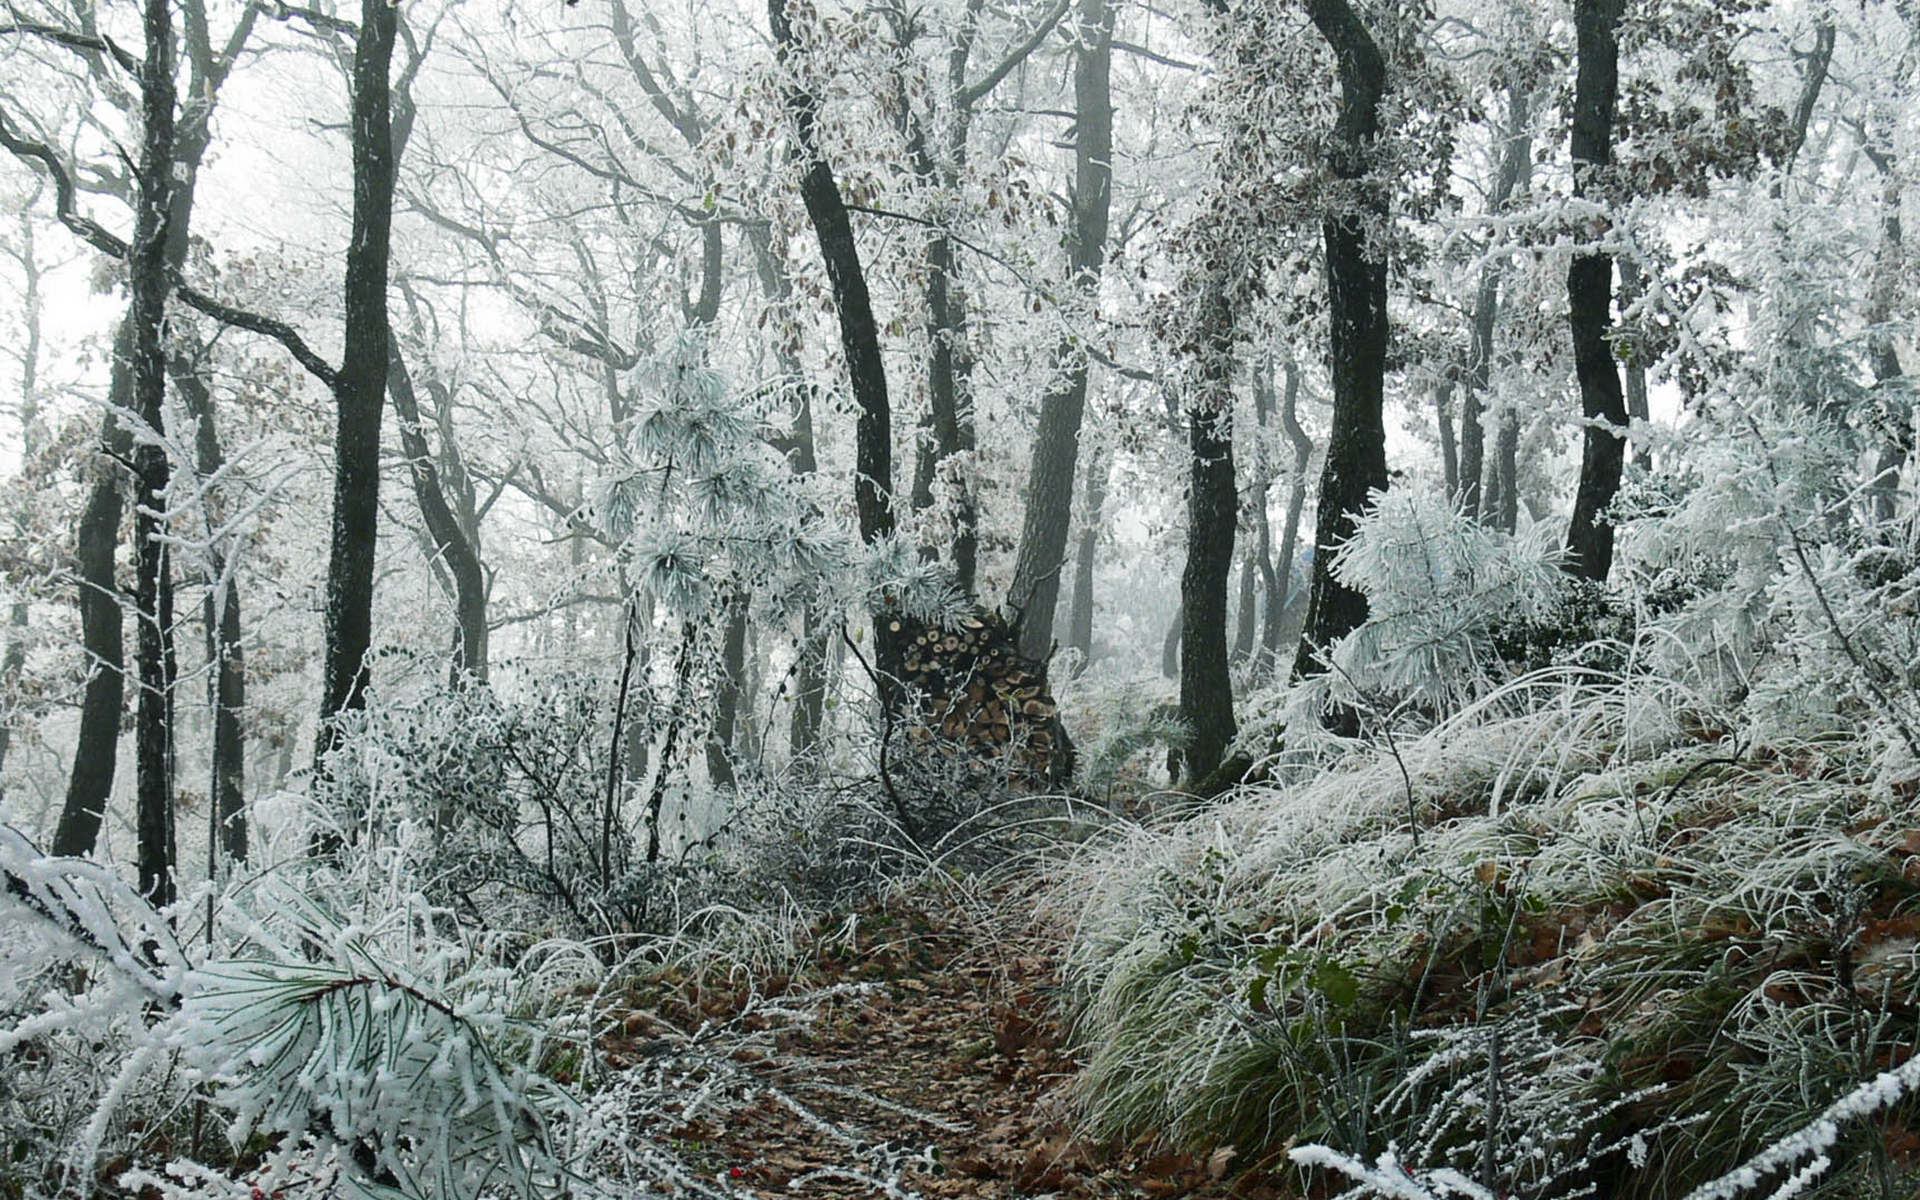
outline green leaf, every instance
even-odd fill
[[[1359,991],[1359,982],[1355,975],[1336,960],[1326,959],[1318,965],[1310,979],[1312,986],[1324,995],[1336,1009],[1349,1009],[1357,1002]]]
[[[1248,989],[1247,1000],[1249,1007],[1258,1010],[1265,1006],[1269,977],[1265,975],[1259,975],[1253,979]]]

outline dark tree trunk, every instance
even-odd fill
[[[245,802],[245,739],[243,721],[245,701],[245,672],[242,648],[242,610],[236,581],[229,574],[223,579],[219,596],[208,595],[204,616],[213,635],[209,640],[209,650],[218,666],[212,684],[215,720],[212,771],[215,789],[214,814],[218,824],[220,849],[232,863],[245,863],[249,854],[249,830]]]
[[[363,0],[352,69],[351,154],[353,174],[352,234],[348,251],[344,287],[345,336],[343,362],[334,388],[337,416],[334,493],[327,588],[321,729],[316,752],[316,769],[338,739],[338,714],[364,707],[377,541],[380,432],[389,365],[388,277],[395,166],[389,77],[398,9],[386,0]]]
[[[1054,356],[1061,380],[1043,396],[1033,449],[1027,503],[1013,579],[1008,592],[1008,606],[1019,615],[1021,654],[1042,661],[1051,655],[1055,613],[1071,524],[1074,477],[1090,370],[1084,349],[1064,345]],[[1081,0],[1075,64],[1075,177],[1069,251],[1069,282],[1094,308],[1104,261],[1112,194],[1112,109],[1110,87],[1110,66],[1114,11],[1107,0]]]
[[[1389,329],[1387,315],[1387,266],[1382,253],[1370,253],[1365,234],[1366,216],[1384,219],[1384,198],[1371,188],[1363,201],[1365,212],[1338,213],[1323,226],[1329,306],[1333,412],[1318,501],[1312,577],[1302,645],[1295,663],[1295,673],[1325,670],[1319,651],[1361,624],[1368,613],[1364,595],[1336,580],[1332,568],[1334,554],[1352,534],[1355,516],[1366,508],[1370,493],[1388,486],[1382,404]],[[1309,17],[1335,52],[1342,92],[1334,139],[1333,168],[1339,179],[1362,181],[1367,174],[1369,145],[1379,132],[1379,103],[1386,87],[1386,66],[1378,47],[1345,0],[1308,0]]]
[[[1092,664],[1094,600],[1093,596],[1095,568],[1111,459],[1096,455],[1090,458],[1085,476],[1081,529],[1076,550],[1075,575],[1069,610],[1068,645],[1080,651],[1082,669]]]
[[[1811,120],[1828,77],[1837,40],[1837,28],[1830,16],[1815,22],[1815,44],[1808,58],[1800,95],[1794,110],[1783,175],[1791,171],[1806,140]],[[1776,199],[1782,194],[1783,188],[1777,182],[1772,193]]]
[[[1182,578],[1182,651],[1180,665],[1180,713],[1191,734],[1184,756],[1187,780],[1191,785],[1203,780],[1218,766],[1235,732],[1226,627],[1228,579],[1232,565],[1238,501],[1232,447],[1231,391],[1226,378],[1216,376],[1189,407],[1190,480],[1188,502],[1188,546]],[[1212,348],[1215,361],[1208,371],[1231,371],[1231,321],[1219,328],[1227,342]]]
[[[889,537],[896,527],[892,508],[891,411],[882,356],[867,284],[847,211],[817,138],[818,100],[811,93],[789,81],[783,89],[785,106],[793,125],[796,155],[804,166],[799,189],[821,250],[835,302],[852,393],[859,411],[855,441],[855,502],[862,541],[870,545]],[[884,613],[874,619],[876,657],[884,692],[891,693],[900,671],[900,647]],[[786,67],[798,47],[784,0],[768,0],[769,21],[780,63]],[[888,694],[882,700],[889,705],[898,703],[898,695]]]
[[[1585,427],[1579,483],[1565,544],[1568,570],[1576,577],[1604,583],[1611,569],[1615,531],[1606,513],[1618,490],[1624,463],[1624,434],[1628,419],[1623,389],[1610,342],[1613,262],[1605,253],[1578,253],[1568,270],[1569,318]],[[1578,58],[1571,141],[1576,195],[1605,195],[1607,190],[1594,175],[1610,166],[1612,133],[1618,90],[1617,30],[1625,0],[1574,0]]]
[[[394,407],[402,449],[406,457],[414,494],[431,542],[434,559],[444,565],[453,582],[457,639],[455,658],[457,677],[484,683],[488,678],[489,637],[485,575],[479,557],[463,525],[448,503],[436,463],[425,436],[413,382],[398,343],[389,328],[386,388]]]
[[[1459,497],[1461,484],[1461,467],[1459,447],[1452,415],[1453,384],[1442,381],[1434,384],[1432,395],[1442,457],[1444,484],[1449,497]]]
[[[1258,573],[1258,544],[1245,548],[1242,555],[1239,572],[1235,610],[1234,638],[1229,658],[1231,663],[1237,665],[1246,662],[1251,656],[1254,644],[1257,614],[1256,581]]]
[[[928,366],[929,412],[920,437],[911,502],[916,512],[931,507],[934,497],[933,485],[941,463],[976,448],[970,401],[963,397],[971,375],[971,363],[965,351],[966,307],[954,284],[956,266],[952,240],[943,228],[929,239],[927,255],[930,354]],[[977,519],[970,481],[955,481],[958,492],[952,516],[954,526],[951,557],[956,582],[969,599],[975,594],[977,570]],[[932,163],[926,162],[924,172],[932,179]],[[949,179],[949,186],[957,186],[957,179]]]
[[[1490,477],[1498,482],[1495,492],[1486,505],[1493,515],[1495,527],[1509,534],[1516,532],[1519,501],[1517,460],[1520,431],[1518,413],[1509,408],[1502,414],[1496,438],[1496,460]]]
[[[212,847],[233,862],[244,862],[248,853],[248,832],[245,805],[245,738],[242,720],[246,703],[242,614],[238,585],[220,545],[209,545],[202,615],[209,672],[208,698],[213,717],[210,793],[213,797],[212,819],[216,827]],[[203,488],[219,477],[226,464],[209,386],[192,359],[176,354],[169,372],[188,416],[196,422],[196,472]]]
[[[724,604],[725,619],[721,665],[722,677],[718,683],[713,724],[706,746],[706,763],[710,782],[717,786],[732,787],[736,781],[734,754],[736,750],[741,693],[746,676],[746,651],[748,620],[748,606],[744,596],[732,596]]]
[[[1185,621],[1184,603],[1177,605],[1163,638],[1161,664],[1161,670],[1164,677],[1173,680],[1180,679],[1180,660]]]
[[[818,604],[809,602],[803,610],[801,635],[794,672],[794,695],[789,727],[789,753],[795,760],[810,760],[816,750],[823,725],[827,680],[827,648],[833,626],[821,616]],[[796,381],[792,386],[794,411],[793,432],[787,443],[780,447],[786,454],[793,474],[804,479],[817,471],[812,414],[813,388]]]
[[[16,601],[10,608],[9,623],[9,637],[4,654],[0,656],[0,682],[17,689],[25,664],[25,636],[30,607],[24,602]],[[4,772],[11,745],[12,727],[10,723],[0,721],[0,805],[4,805],[6,797],[5,777]]]
[[[89,469],[91,481],[76,532],[75,561],[77,595],[88,674],[82,701],[78,736],[68,790],[54,838],[53,853],[62,856],[87,856],[93,854],[113,785],[124,698],[124,630],[115,559],[125,501],[125,473],[122,466],[132,455],[133,440],[111,411],[103,418],[101,440]],[[130,310],[116,338],[108,398],[115,412],[133,408],[134,313]]]
[[[1471,320],[1469,362],[1462,397],[1459,480],[1458,495],[1464,514],[1479,520],[1483,510],[1483,479],[1485,472],[1483,398],[1489,388],[1502,270],[1491,260],[1481,268]],[[1531,161],[1531,119],[1529,93],[1518,82],[1509,87],[1509,119],[1501,165],[1487,206],[1492,213],[1503,211],[1527,177]]]
[[[1280,415],[1284,429],[1294,450],[1294,466],[1291,477],[1287,510],[1277,571],[1282,575],[1278,594],[1290,597],[1307,484],[1308,472],[1314,445],[1297,416],[1300,376],[1297,365],[1290,360],[1285,367],[1286,379]],[[1267,638],[1270,653],[1278,654],[1284,609],[1270,616]]]
[[[134,535],[136,578],[136,657],[140,690],[135,713],[137,872],[142,896],[157,908],[174,900],[172,672],[171,589],[163,523],[170,472],[166,451],[156,436],[136,439],[134,465],[137,484]],[[174,34],[169,0],[145,0],[143,22],[146,50],[140,73],[143,137],[136,187],[136,221],[127,261],[129,280],[133,401],[140,420],[155,436],[165,432],[166,359],[164,325],[170,285],[167,249],[169,226],[173,218],[175,105]]]
[[[1875,522],[1883,524],[1892,520],[1896,514],[1900,473],[1912,451],[1912,404],[1899,390],[1904,374],[1895,343],[1896,332],[1889,327],[1903,272],[1904,244],[1901,211],[1902,192],[1891,152],[1876,150],[1871,157],[1882,178],[1883,192],[1879,238],[1868,318],[1872,331],[1869,336],[1869,358],[1876,385],[1889,410],[1883,417],[1884,430],[1869,488]]]

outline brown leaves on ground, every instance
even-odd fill
[[[781,1031],[776,1055],[742,1048],[735,1059],[776,1084],[722,1117],[688,1121],[669,1135],[704,1175],[743,1195],[838,1197],[882,1195],[887,1177],[903,1192],[928,1197],[1164,1198],[1184,1196],[1274,1200],[1273,1173],[1250,1169],[1232,1146],[1199,1155],[1166,1152],[1153,1145],[1103,1146],[1078,1137],[1064,1117],[1058,1093],[1076,1067],[1065,1047],[1052,995],[1058,979],[1049,945],[1033,931],[984,933],[968,921],[894,912],[865,914],[848,952],[832,954],[803,984],[769,980],[798,990],[861,982],[829,999],[812,1023]],[[746,996],[736,980],[731,988],[684,983],[673,997],[649,997],[652,1013],[635,1013],[603,1050],[616,1061],[646,1052],[654,1022],[713,1019]]]

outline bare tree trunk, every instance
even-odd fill
[[[1258,572],[1258,544],[1243,549],[1240,564],[1235,609],[1235,634],[1229,657],[1230,663],[1236,665],[1246,662],[1252,654],[1255,636],[1257,600],[1256,595],[1256,580]]]
[[[1496,456],[1489,478],[1493,485],[1484,508],[1492,512],[1495,527],[1510,534],[1516,532],[1519,497],[1517,457],[1520,431],[1518,413],[1509,408],[1502,413],[1497,431]]]
[[[1453,384],[1443,380],[1433,384],[1432,397],[1442,459],[1444,485],[1449,497],[1458,497],[1461,490],[1461,468],[1460,453],[1452,414]]]
[[[1610,343],[1613,262],[1606,253],[1579,252],[1568,269],[1569,316],[1585,426],[1581,473],[1565,544],[1568,570],[1577,577],[1603,583],[1611,570],[1615,531],[1606,513],[1618,489],[1624,465],[1624,434],[1628,419],[1623,391]],[[1574,162],[1576,195],[1606,194],[1605,181],[1592,178],[1611,164],[1611,143],[1618,88],[1617,30],[1625,0],[1575,0],[1574,15],[1579,57],[1570,146]]]
[[[1383,247],[1369,247],[1366,233],[1367,215],[1383,216],[1384,197],[1374,190],[1362,200],[1366,211],[1340,212],[1327,218],[1323,228],[1328,286],[1334,405],[1318,500],[1313,570],[1303,642],[1295,663],[1295,673],[1324,671],[1320,651],[1365,621],[1368,609],[1364,595],[1340,582],[1332,572],[1333,556],[1354,531],[1354,517],[1366,507],[1370,493],[1387,485],[1382,405],[1388,336],[1387,269]],[[1337,178],[1361,181],[1367,176],[1369,147],[1379,132],[1379,106],[1386,87],[1386,64],[1375,42],[1345,0],[1308,0],[1309,17],[1336,54],[1342,91],[1331,161]],[[1353,713],[1331,714],[1336,729],[1358,731]]]
[[[1056,369],[1064,372],[1063,379],[1043,396],[1032,454],[1029,488],[1017,560],[1006,603],[1018,614],[1021,653],[1032,660],[1044,660],[1052,654],[1054,621],[1071,522],[1073,484],[1090,371],[1084,349],[1064,345],[1055,355]],[[1069,252],[1069,283],[1095,309],[1097,290],[1105,259],[1112,193],[1112,108],[1110,88],[1110,65],[1114,12],[1107,0],[1080,0],[1075,71],[1076,97],[1074,215]]]
[[[799,188],[822,253],[839,318],[842,345],[853,396],[859,411],[855,440],[855,503],[862,540],[871,546],[893,534],[891,415],[886,376],[868,288],[846,208],[817,138],[818,98],[788,79],[782,95],[795,137],[795,153],[803,167]],[[874,614],[875,648],[884,704],[898,705],[897,684],[902,650],[885,614]],[[783,0],[768,0],[769,21],[779,62],[786,67],[799,47]]]
[[[412,379],[398,342],[389,328],[386,388],[394,407],[402,449],[405,453],[414,495],[432,545],[433,557],[444,565],[453,582],[457,639],[455,655],[456,677],[482,683],[488,679],[489,636],[485,572],[468,533],[448,502],[435,459],[427,442]]]
[[[244,862],[248,853],[248,832],[245,805],[245,736],[242,720],[246,703],[242,612],[237,580],[220,545],[209,545],[202,615],[208,667],[208,699],[213,718],[210,791],[216,839],[209,853],[219,852],[233,862]],[[195,360],[176,354],[170,365],[170,374],[187,415],[196,422],[196,470],[203,488],[218,477],[227,465],[218,432],[212,394]],[[218,514],[209,513],[210,530]]]
[[[112,409],[103,419],[100,445],[88,469],[90,480],[87,499],[76,531],[75,560],[83,645],[88,671],[69,786],[53,842],[53,853],[62,856],[88,856],[94,852],[113,784],[124,697],[124,633],[115,557],[124,505],[125,474],[122,465],[132,454],[132,437],[113,413],[133,408],[133,313],[130,309],[115,340],[109,398]]]
[[[1300,374],[1297,364],[1289,358],[1284,367],[1286,380],[1281,401],[1280,418],[1294,453],[1287,508],[1279,557],[1274,598],[1270,600],[1263,640],[1269,657],[1276,667],[1286,611],[1286,601],[1291,597],[1293,572],[1298,550],[1298,539],[1307,488],[1308,471],[1315,446],[1297,417]]]
[[[1625,345],[1623,357],[1625,406],[1629,421],[1645,425],[1650,418],[1647,369],[1648,362],[1642,340],[1635,337]],[[1629,307],[1644,294],[1644,279],[1638,264],[1629,257],[1618,260],[1622,308]],[[1633,455],[1633,465],[1643,470],[1650,469],[1652,463],[1650,450],[1643,444]]]
[[[1226,627],[1227,585],[1232,564],[1238,503],[1232,447],[1232,397],[1227,373],[1231,371],[1232,321],[1209,322],[1221,339],[1212,347],[1205,393],[1188,403],[1190,464],[1187,555],[1182,577],[1182,652],[1180,664],[1180,713],[1191,734],[1184,756],[1188,783],[1203,781],[1219,764],[1235,732]]]
[[[732,787],[736,781],[734,762],[741,691],[745,680],[748,607],[745,596],[733,595],[725,603],[721,669],[722,677],[717,688],[714,719],[705,750],[709,779],[717,787]]]
[[[395,176],[389,75],[399,10],[387,0],[363,0],[352,69],[351,152],[353,175],[352,233],[346,263],[344,356],[334,389],[337,417],[334,493],[327,586],[321,727],[316,747],[316,771],[324,775],[324,759],[339,737],[338,715],[365,706],[378,519],[380,432],[390,359],[388,301],[392,205]]]
[[[1080,651],[1082,670],[1093,662],[1094,575],[1109,472],[1112,464],[1111,457],[1096,454],[1090,456],[1085,473],[1080,534],[1076,548],[1075,575],[1069,610],[1068,645]]]
[[[1497,260],[1482,265],[1471,320],[1470,354],[1462,402],[1458,498],[1467,516],[1479,519],[1483,512],[1484,444],[1483,399],[1491,380],[1494,335],[1499,311],[1499,288],[1503,272]],[[1522,84],[1509,85],[1509,114],[1501,165],[1487,206],[1491,213],[1501,212],[1527,179],[1531,162],[1531,97]]]
[[[1179,666],[1185,622],[1184,603],[1177,605],[1163,638],[1161,664],[1161,670],[1164,677],[1174,680],[1181,678]]]
[[[162,521],[170,479],[170,462],[157,436],[136,439],[133,467],[137,484],[134,533],[136,580],[136,658],[140,685],[135,728],[137,860],[141,895],[157,908],[174,901],[175,848],[173,803],[172,648],[170,571]],[[163,329],[171,284],[168,269],[168,227],[173,218],[175,107],[174,38],[170,0],[144,0],[143,21],[146,49],[139,75],[143,132],[136,186],[136,221],[127,262],[130,294],[132,396],[138,417],[152,434],[164,434],[167,363]]]

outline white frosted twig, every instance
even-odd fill
[[[1915,1057],[1863,1083],[1827,1107],[1819,1117],[1727,1173],[1694,1189],[1684,1200],[1728,1200],[1758,1188],[1764,1178],[1810,1156],[1818,1156],[1774,1194],[1779,1197],[1792,1196],[1829,1166],[1826,1153],[1838,1140],[1843,1124],[1892,1106],[1920,1084],[1920,1057]]]

